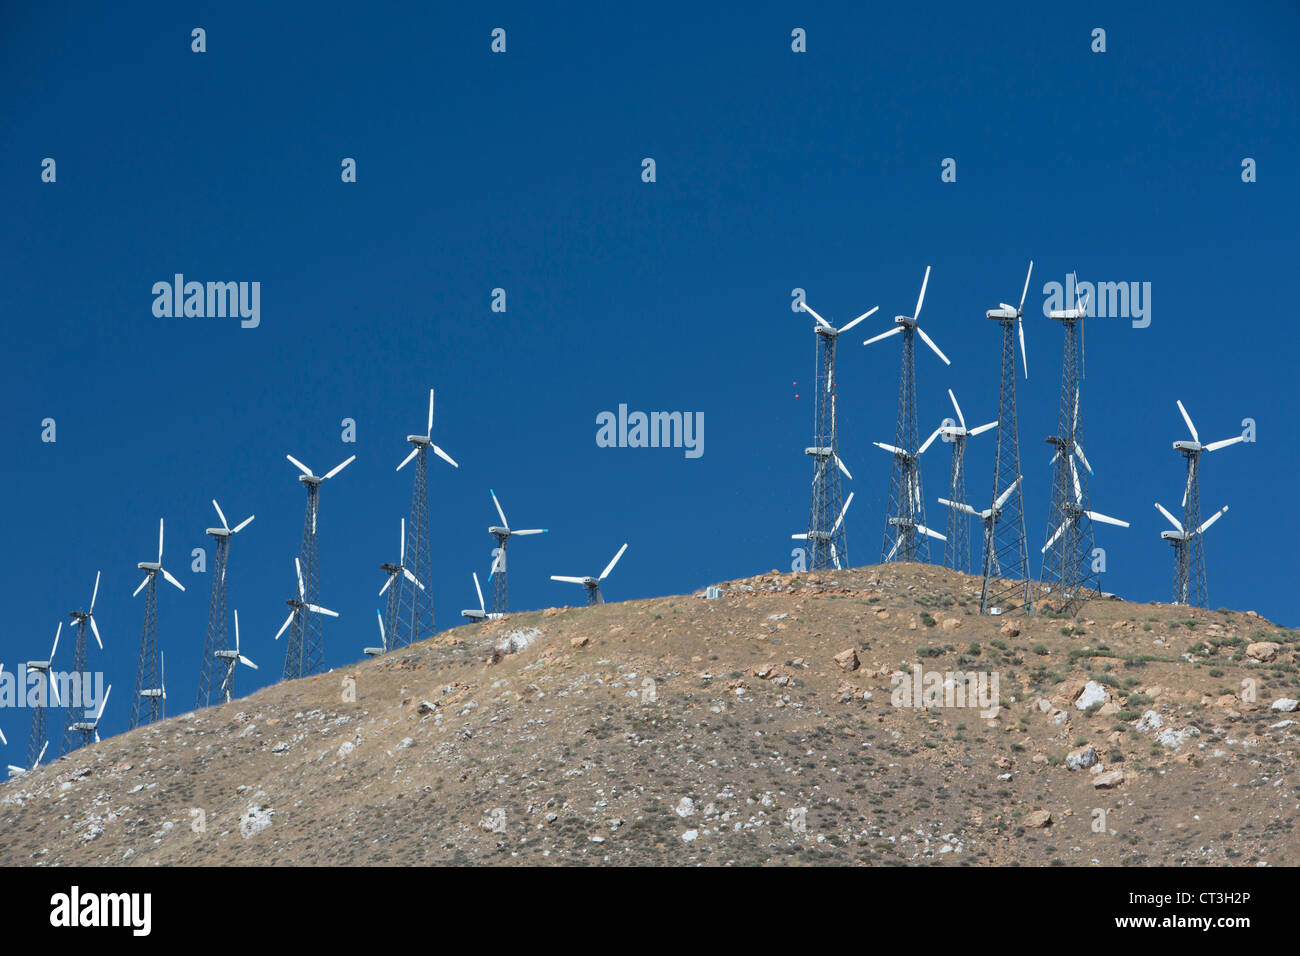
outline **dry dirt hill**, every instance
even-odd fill
[[[456,628],[429,642],[120,735],[0,785],[0,864],[100,864],[893,864],[1300,865],[1296,764],[1300,746],[1297,664],[1300,635],[1245,613],[1096,600],[1075,619],[980,617],[978,579],[929,566],[897,564],[828,574],[768,574],[723,585],[720,599],[685,596],[515,614],[501,621]],[[998,675],[1001,708],[894,706],[891,674],[930,671]]]

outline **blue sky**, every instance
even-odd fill
[[[1021,433],[1033,569],[1045,533],[1063,336],[1042,314],[1043,286],[1077,269],[1083,280],[1151,282],[1151,325],[1089,319],[1083,407],[1094,509],[1132,521],[1132,529],[1098,528],[1107,588],[1133,600],[1169,600],[1172,560],[1153,501],[1176,507],[1182,489],[1180,397],[1207,440],[1231,436],[1253,417],[1259,438],[1204,459],[1204,510],[1232,506],[1206,539],[1210,601],[1296,625],[1292,420],[1295,412],[1290,281],[1295,277],[1300,16],[1289,4],[1071,8],[758,4],[713,13],[696,5],[500,5],[474,10],[228,4],[43,5],[7,12],[0,36],[0,197],[6,210],[3,397],[6,625],[0,655],[8,667],[46,652],[57,620],[86,603],[97,568],[105,573],[96,613],[109,653],[90,657],[117,688],[103,728],[125,729],[144,612],[135,562],[153,558],[159,516],[168,520],[166,563],[189,589],[159,594],[172,714],[190,707],[197,683],[211,580],[189,570],[189,550],[207,546],[215,496],[231,518],[258,517],[234,542],[229,602],[240,609],[244,649],[263,669],[241,674],[242,692],[279,678],[285,645],[271,642],[291,592],[304,500],[287,452],[321,472],[354,452],[358,461],[323,488],[320,594],[342,617],[324,624],[327,664],[345,666],[375,637],[376,594],[411,498],[404,437],[423,428],[428,387],[439,392],[434,437],[462,466],[431,465],[435,602],[440,629],[475,602],[469,572],[488,570],[494,487],[514,524],[552,531],[512,545],[512,603],[519,609],[581,602],[582,592],[547,575],[597,573],[625,540],[631,546],[604,590],[610,600],[678,593],[791,563],[789,535],[806,527],[814,340],[811,320],[790,310],[792,288],[837,325],[877,304],[881,310],[840,344],[840,453],[855,476],[847,536],[853,565],[878,561],[891,460],[870,442],[893,440],[898,342],[859,344],[913,306],[924,267],[933,266],[922,324],[954,363],[918,353],[921,426],[939,424],[953,387],[971,423],[995,416],[998,336],[983,311],[1018,295],[1028,259],[1037,261],[1025,313],[1031,380],[1021,383]],[[151,286],[179,272],[194,280],[261,282],[261,321],[153,317]],[[619,407],[704,412],[704,451],[597,448],[596,415]],[[926,508],[940,528],[948,449],[939,445],[925,461]],[[968,488],[987,507],[993,435],[970,441]],[[23,751],[27,717],[0,714],[11,762]],[[207,30],[207,53],[191,53],[191,28]],[[356,158],[357,183],[340,182],[342,158]],[[488,49],[496,26],[507,29],[507,53]],[[41,443],[42,419],[57,420],[57,443]],[[1257,160],[1258,182],[1242,183],[1242,158]],[[57,182],[40,182],[43,158],[57,160]],[[791,52],[793,28],[807,30],[807,53]],[[641,182],[642,158],[655,158],[657,182]],[[343,418],[357,421],[357,443],[341,442]],[[1091,52],[1093,27],[1106,29],[1106,53]],[[940,182],[944,158],[956,159],[957,182]],[[506,289],[507,312],[489,309],[496,287]]]

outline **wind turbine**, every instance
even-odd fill
[[[320,486],[325,481],[337,475],[355,459],[354,454],[320,477],[291,455],[285,455],[302,473],[297,479],[305,486],[307,494],[306,511],[298,561],[301,599],[309,603],[319,600],[318,559],[318,543],[317,530]],[[323,666],[323,638],[318,621],[313,617],[298,615],[286,649],[284,679],[293,679],[313,673]]]
[[[398,472],[414,459],[415,467],[409,521],[412,541],[410,569],[414,578],[399,581],[394,597],[396,604],[389,616],[389,630],[393,636],[393,646],[409,645],[433,636],[435,624],[432,592],[416,586],[413,582],[417,578],[432,583],[428,502],[428,454],[429,450],[456,469],[457,463],[431,439],[434,416],[434,389],[430,388],[427,423],[425,435],[408,435],[406,440],[414,447],[396,468]]]
[[[100,650],[104,648],[94,616],[94,608],[100,581],[100,572],[97,572],[89,609],[85,611],[77,610],[69,613],[77,628],[74,649],[73,674],[89,674],[87,630],[92,633]],[[65,709],[65,719],[63,741],[63,753],[67,754],[91,742],[91,735],[74,731],[75,722],[72,709]]]
[[[381,638],[381,644],[377,647],[366,647],[362,649],[367,656],[375,657],[387,653],[388,648],[384,623],[383,614],[376,608],[377,619],[379,631]]]
[[[135,591],[133,597],[147,587],[143,629],[137,675],[129,725],[131,729],[155,721],[164,715],[163,703],[165,696],[160,693],[158,662],[159,658],[157,627],[157,577],[160,573],[170,583],[184,593],[185,588],[162,564],[164,533],[163,521],[160,517],[158,555],[156,562],[138,562],[138,568],[146,572],[145,577]],[[142,710],[142,701],[148,700],[148,714]]]
[[[485,606],[481,589],[476,572],[472,572],[473,579],[480,604],[479,609],[467,609],[461,611],[462,616],[470,620],[477,621],[496,620],[502,618],[504,614],[496,612],[487,612]]]
[[[609,575],[628,547],[628,543],[624,544],[598,577],[577,577],[552,575],[551,579],[557,581],[582,584],[587,590],[588,605],[605,604],[600,588],[600,583]]]
[[[47,707],[43,705],[34,708],[27,757],[29,764],[38,763],[38,753],[43,751],[42,742],[48,745],[47,730]],[[62,622],[60,621],[56,629],[56,635],[47,659],[26,662],[26,669],[42,674],[55,706],[63,706],[59,699],[57,680],[52,679],[50,672],[61,634]]]
[[[903,561],[928,560],[928,544],[912,532],[924,527],[925,521],[917,460],[924,449],[918,450],[915,344],[916,334],[948,366],[951,362],[918,324],[930,273],[928,265],[913,314],[894,316],[894,328],[866,340],[865,346],[897,334],[902,334],[898,413],[894,446],[884,446],[895,455],[891,479],[889,512],[882,544],[882,562],[893,561],[896,554]],[[943,537],[927,530],[929,536]]]
[[[8,765],[8,772],[10,778],[19,776],[35,770],[39,765],[40,761],[43,757],[48,746],[48,740],[40,749],[39,753],[29,769],[11,764]]]
[[[225,649],[215,652],[215,658],[225,662],[225,672],[219,688],[224,695],[227,703],[231,702],[234,692],[234,678],[238,664],[243,664],[256,670],[258,666],[248,658],[241,653],[238,614],[237,608],[234,612],[235,632],[235,646],[233,650]]]
[[[997,427],[997,420],[971,429],[967,428],[962,411],[950,387],[948,394],[957,415],[959,425],[941,426],[940,431],[945,441],[951,442],[953,447],[949,494],[951,502],[965,500],[965,479],[964,458],[967,439]],[[954,570],[969,571],[969,545],[968,522],[959,509],[950,506],[946,530],[945,565]]]
[[[792,540],[813,540],[828,544],[830,557],[835,569],[841,570],[840,558],[835,545],[835,537],[842,525],[848,509],[855,494],[851,491],[829,532],[813,532],[797,534],[792,534]]]
[[[1016,480],[1002,492],[989,509],[977,511],[968,504],[951,499],[939,498],[939,503],[956,511],[980,518],[984,526],[984,574],[996,577],[1002,575],[996,550],[993,546],[993,531],[997,520],[1010,497],[1018,488],[1021,482],[1021,477],[1017,476]]]
[[[1172,447],[1184,456],[1186,463],[1186,481],[1182,505],[1184,512],[1182,524],[1190,529],[1200,526],[1201,511],[1199,481],[1199,459],[1202,453],[1210,452],[1244,441],[1243,435],[1204,444],[1200,442],[1198,432],[1182,402],[1178,399],[1177,406],[1192,436],[1192,440],[1175,441]],[[1203,607],[1207,607],[1206,577],[1204,563],[1204,548],[1199,534],[1192,534],[1186,544],[1187,567],[1183,601],[1177,602]]]
[[[381,597],[387,593],[388,630],[397,633],[399,608],[400,581],[404,578],[421,591],[425,591],[425,586],[405,564],[406,556],[406,518],[401,518],[400,523],[399,561],[397,564],[383,563],[380,567],[388,576],[378,593]],[[399,588],[392,587],[395,581],[399,582]]]
[[[1161,531],[1161,538],[1170,542],[1174,549],[1175,559],[1174,585],[1172,603],[1178,605],[1187,605],[1189,594],[1189,551],[1192,540],[1198,538],[1228,510],[1228,506],[1223,507],[1204,522],[1190,531],[1185,530],[1185,526],[1158,502],[1154,505],[1171,524],[1175,530]]]
[[[307,598],[300,560],[295,557],[295,565],[298,589],[296,598],[284,602],[291,607],[291,612],[273,638],[277,640],[291,624],[295,624],[295,633],[300,630],[305,612],[338,618],[339,614],[334,611],[309,602]],[[293,653],[294,647],[291,642],[287,651],[285,670],[286,679],[299,663],[288,658],[288,654]]]
[[[814,318],[818,349],[815,392],[815,431],[813,444],[803,451],[815,461],[807,533],[801,537],[811,544],[807,567],[812,570],[822,570],[848,562],[846,531],[835,516],[843,510],[840,474],[852,481],[852,476],[838,454],[838,438],[836,410],[838,396],[835,375],[837,339],[839,335],[848,331],[875,313],[879,307],[874,307],[837,329],[803,301],[800,307]]]
[[[498,543],[489,577],[493,584],[493,613],[499,617],[508,612],[507,544],[511,536],[540,534],[547,533],[548,529],[511,530],[494,490],[490,489],[491,496],[501,521],[501,525],[488,527],[489,533],[495,537]]]
[[[231,538],[254,520],[253,514],[234,527],[230,527],[217,501],[211,501],[220,521],[220,527],[208,527],[205,533],[214,539],[215,555],[209,613],[196,705],[200,707],[214,703],[214,697],[220,698],[218,686],[221,670],[218,653],[228,650],[226,571],[228,566]]]
[[[883,557],[882,563],[888,563],[894,560],[917,561],[918,544],[924,541],[917,533],[943,541],[947,540],[945,536],[925,527],[922,518],[923,514],[919,459],[942,431],[942,426],[934,431],[914,454],[901,447],[878,442],[872,443],[895,457],[895,476],[901,476],[900,493],[902,497],[897,500],[898,514],[889,516],[886,540],[893,539],[893,544]]]
[[[999,323],[1001,336],[999,405],[993,480],[990,498],[999,499],[1002,486],[1014,477],[1013,485],[1016,489],[1001,507],[995,507],[991,526],[987,527],[983,580],[979,608],[982,614],[1000,614],[1018,604],[1027,616],[1033,612],[1020,460],[1015,361],[1015,344],[1018,336],[1024,374],[1028,378],[1023,321],[1023,310],[1034,263],[1030,260],[1019,304],[1016,308],[1000,302],[1000,309],[986,311],[986,318]]]
[[[93,739],[95,743],[100,743],[100,737],[98,731],[98,726],[102,717],[108,698],[111,693],[112,684],[110,684],[105,692],[104,698],[102,699],[97,713],[93,720],[87,721],[84,720],[74,723],[74,728],[81,733],[88,735],[93,735]]]

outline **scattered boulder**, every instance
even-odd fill
[[[1246,651],[1246,656],[1258,662],[1270,662],[1276,657],[1280,649],[1279,642],[1261,642],[1253,643],[1247,646]]]
[[[860,663],[855,649],[849,648],[834,656],[835,663],[842,669],[848,671],[853,671],[859,669]]]
[[[1192,737],[1199,735],[1200,731],[1196,727],[1189,726],[1180,729],[1166,728],[1157,733],[1155,738],[1158,743],[1170,749],[1176,749]]]
[[[1020,628],[1012,622],[1007,621],[1000,627],[999,632],[1002,636],[1014,638],[1020,636],[1021,632]]]
[[[1065,761],[1066,767],[1070,770],[1086,769],[1097,763],[1098,757],[1096,752],[1092,745],[1086,744],[1067,754]]]
[[[683,797],[675,807],[675,811],[678,816],[684,819],[695,814],[695,808],[693,800],[689,797]]]
[[[1146,710],[1135,724],[1135,728],[1138,732],[1147,733],[1160,729],[1163,725],[1163,719],[1157,711],[1153,710]]]
[[[958,629],[962,626],[962,622],[956,618],[947,618],[942,621],[941,627],[945,631],[954,631]]]
[[[1052,818],[1050,812],[1045,810],[1033,811],[1026,815],[1023,821],[1024,825],[1029,828],[1044,828],[1052,823]]]
[[[588,636],[572,637],[570,643],[571,647],[576,648],[580,648],[588,646],[590,640]]]
[[[1093,780],[1093,786],[1097,789],[1110,789],[1124,782],[1125,778],[1125,772],[1121,769],[1116,769],[1096,774]]]
[[[1273,702],[1270,709],[1283,712],[1295,712],[1300,704],[1297,700],[1288,698],[1279,698]]]
[[[1078,710],[1086,710],[1094,705],[1104,704],[1109,701],[1110,695],[1106,688],[1098,682],[1089,680],[1083,687],[1073,703]]]

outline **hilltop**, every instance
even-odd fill
[[[928,565],[895,564],[832,573],[766,574],[724,584],[717,600],[699,594],[530,612],[446,631],[430,641],[121,734],[0,786],[0,863],[11,865],[440,864],[594,864],[1300,865],[1296,768],[1300,739],[1297,663],[1300,635],[1253,614],[1098,599],[1076,618],[979,616],[979,579]],[[892,674],[918,667],[948,679],[949,702],[967,672],[998,676],[998,708],[896,706]]]

